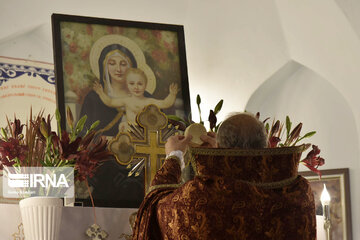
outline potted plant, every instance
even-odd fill
[[[58,127],[58,132],[52,131],[51,126],[51,118],[49,114],[46,119],[41,112],[33,117],[31,111],[29,119],[26,124],[22,124],[19,119],[15,117],[13,121],[8,120],[8,126],[4,128],[0,128],[0,170],[14,169],[18,170],[24,167],[50,167],[57,169],[64,167],[70,167],[74,169],[74,173],[75,181],[84,182],[88,189],[90,197],[94,205],[87,179],[93,177],[97,169],[111,154],[107,149],[107,141],[104,136],[98,136],[95,129],[99,122],[94,122],[88,130],[83,129],[87,117],[83,116],[79,121],[75,123],[69,107],[67,110],[67,121],[70,131],[61,129],[60,122],[61,117],[58,109],[55,114]],[[58,239],[59,230],[61,218],[61,211],[63,204],[62,199],[56,198],[35,198],[31,197],[20,200],[21,211],[26,239]],[[48,196],[49,191],[42,191],[42,196]],[[42,206],[32,207],[38,204]],[[5,174],[10,171],[4,171]]]

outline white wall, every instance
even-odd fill
[[[205,103],[203,105],[204,112],[203,117],[207,119],[209,108],[214,108],[219,99],[224,99],[224,106],[218,117],[222,118],[231,111],[243,111],[246,103],[253,91],[271,74],[284,64],[289,58],[285,41],[280,24],[275,4],[271,1],[255,1],[251,0],[233,1],[226,0],[221,2],[214,0],[198,0],[192,2],[188,10],[186,25],[186,39],[190,89],[192,100],[199,93]],[[196,119],[198,114],[194,99],[192,107]]]
[[[329,112],[329,98],[320,99],[324,109],[316,108],[320,116],[328,116],[327,120],[330,126],[338,126],[339,115],[343,117],[342,121],[344,130],[343,138],[335,142],[325,141],[329,130],[322,128],[319,124],[324,118],[313,118],[314,110],[308,111],[304,105],[302,115],[293,114],[294,118],[302,117],[305,127],[318,130],[318,135],[313,139],[321,141],[320,146],[323,152],[329,158],[326,168],[351,167],[353,226],[354,239],[360,239],[360,229],[356,228],[360,223],[360,213],[356,203],[360,202],[360,191],[354,187],[360,183],[359,143],[355,139],[354,133],[359,137],[360,121],[360,110],[357,106],[360,97],[358,93],[360,72],[360,45],[357,21],[359,14],[357,4],[343,0],[259,0],[198,0],[194,1],[142,0],[72,1],[68,0],[56,1],[38,0],[24,1],[0,0],[1,12],[0,19],[0,55],[52,62],[52,52],[50,19],[51,13],[60,13],[120,19],[167,23],[184,25],[186,42],[190,90],[194,120],[198,119],[195,102],[196,94],[201,94],[203,101],[204,118],[206,118],[208,109],[213,108],[219,99],[224,98],[224,107],[218,118],[222,119],[228,112],[244,110],[246,103],[259,86],[290,61],[294,60],[305,67],[302,77],[312,71],[311,75],[326,96],[331,92],[336,93],[340,102],[335,104],[340,108]],[[350,150],[345,161],[333,159],[339,157],[344,149]],[[277,114],[284,110],[283,105],[279,104],[273,108]],[[311,99],[317,94],[307,91],[303,95]],[[257,102],[258,106],[253,105],[254,109],[261,107],[261,102]],[[340,151],[336,152],[335,144]]]
[[[253,112],[260,111],[262,120],[268,117],[274,117],[284,122],[287,115],[291,118],[293,126],[300,122],[304,123],[303,124],[302,134],[315,130],[318,132],[310,139],[304,140],[304,143],[310,142],[318,145],[321,150],[321,155],[326,161],[326,168],[351,168],[351,183],[356,180],[356,175],[357,162],[353,160],[358,159],[359,153],[358,145],[359,143],[358,133],[353,129],[356,129],[356,123],[352,110],[340,92],[331,84],[325,79],[312,70],[294,61],[290,61],[258,88],[251,97],[246,106],[246,110]],[[354,183],[352,186],[352,192],[357,193],[357,187]],[[299,170],[308,171],[306,167],[302,166]],[[343,143],[346,138],[346,144]]]
[[[360,110],[358,106],[360,99],[358,92],[360,85],[359,79],[360,75],[360,45],[359,36],[353,28],[351,23],[343,11],[335,1],[325,0],[319,0],[315,1],[307,0],[296,1],[276,0],[279,11],[281,22],[288,45],[291,58],[312,70],[317,74],[328,81],[339,93],[349,107],[355,120],[355,126],[346,124],[347,119],[341,114],[342,109],[334,108],[332,114],[328,119],[332,126],[337,126],[345,132],[355,132],[359,137],[360,121]],[[353,231],[354,239],[360,239],[360,229],[356,228],[360,223],[360,208],[357,203],[360,202],[360,191],[357,186],[360,182],[360,165],[359,154],[353,154],[350,158],[351,195],[352,209]],[[351,136],[344,136],[333,140],[337,146],[333,152],[338,151],[338,155],[346,151],[350,145],[354,144]],[[331,157],[324,168],[341,168],[348,164]],[[331,144],[324,142],[324,144],[319,144],[323,149],[331,149]],[[316,124],[316,121],[310,121],[305,124]],[[310,97],[306,93],[305,98]],[[331,128],[327,131],[334,131]],[[357,141],[358,148],[359,150],[359,142]],[[355,10],[358,5],[354,5]],[[323,106],[327,109],[326,105]]]
[[[352,111],[349,105],[339,91],[325,79],[312,70],[294,61],[289,61],[272,76],[267,80],[256,90],[247,103],[246,110],[261,113],[261,120],[270,116],[285,122],[285,117],[288,115],[293,123],[294,128],[299,122],[303,122],[302,134],[315,130],[318,132],[310,139],[306,139],[300,143],[312,143],[319,146],[321,150],[320,156],[325,159],[325,166],[319,169],[350,168],[350,183],[355,183],[359,181],[357,174],[357,161],[359,154],[358,146],[359,142],[358,135],[356,131],[356,122]],[[359,193],[357,184],[350,184],[352,198],[352,202],[356,201]],[[305,166],[300,165],[299,171],[310,171]],[[359,210],[354,203],[352,209],[355,213]],[[355,226],[357,218],[357,216],[353,216]],[[343,143],[346,138],[346,144]],[[303,157],[306,156],[304,152]]]

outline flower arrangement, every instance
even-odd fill
[[[284,123],[274,119],[271,125],[267,121],[271,118],[267,118],[263,121],[267,135],[268,145],[269,148],[284,147],[296,146],[299,142],[316,134],[316,131],[312,131],[305,134],[301,137],[302,123],[297,124],[292,130],[293,124],[288,115]],[[321,150],[315,145],[311,144],[307,144],[308,147],[312,146],[312,149],[303,160],[299,161],[307,167],[312,171],[316,173],[321,177],[321,173],[318,169],[318,167],[324,165],[325,161],[322,157],[319,156]],[[217,123],[217,118],[216,116],[221,109],[223,104],[222,98],[217,104],[214,109],[215,110],[210,110],[208,119],[210,127],[210,132],[217,132],[218,129],[221,123]],[[168,115],[169,122],[174,125],[178,125],[180,130],[184,130],[193,122],[190,117],[187,119],[183,119],[172,115]],[[198,94],[196,101],[200,117],[200,121],[199,123],[204,125],[204,122],[201,117],[201,98]],[[255,115],[257,119],[260,119],[260,114],[259,112]]]
[[[289,117],[290,116],[286,116],[285,124],[280,122],[280,120],[273,120],[271,125],[267,122],[270,118],[266,118],[263,122],[264,122],[268,140],[268,147],[272,148],[281,147],[285,147],[294,146],[304,139],[311,137],[316,134],[316,131],[312,131],[305,134],[301,137],[302,123],[298,123],[292,130],[292,123]],[[325,160],[319,156],[321,150],[315,145],[307,143],[308,147],[312,146],[312,150],[308,153],[306,157],[300,161],[303,164],[307,167],[312,171],[316,173],[321,177],[321,173],[317,168],[325,164]],[[261,114],[257,112],[256,116],[259,120]]]
[[[9,167],[73,167],[75,172],[75,180],[85,182],[89,192],[91,200],[94,205],[87,179],[93,177],[97,169],[111,154],[107,149],[107,141],[104,136],[97,136],[95,129],[99,122],[93,123],[84,136],[80,136],[83,130],[87,117],[83,116],[77,123],[74,123],[73,116],[69,108],[67,108],[67,123],[70,127],[70,131],[62,130],[60,124],[61,116],[57,109],[55,114],[59,133],[52,131],[50,114],[45,120],[41,111],[33,118],[31,110],[30,117],[26,124],[22,124],[15,116],[14,121],[8,121],[8,126],[4,128],[0,128],[0,170]]]
[[[219,113],[222,108],[223,104],[223,100],[221,99],[216,105],[213,110],[211,109],[210,108],[208,119],[210,130],[212,132],[217,132],[218,129],[221,123],[221,122],[217,124],[217,119],[216,115]],[[179,130],[183,131],[191,124],[195,122],[191,120],[191,114],[187,119],[183,119],[177,116],[173,115],[167,115],[169,122],[173,124],[173,125],[177,125],[179,126]],[[203,122],[201,114],[202,116],[201,108],[200,103],[201,105],[201,98],[199,94],[198,93],[196,100],[197,105],[199,113],[200,120],[200,124],[204,125],[204,120]]]

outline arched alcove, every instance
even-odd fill
[[[303,142],[310,142],[318,145],[322,151],[320,155],[325,158],[326,162],[324,168],[336,168],[353,167],[354,160],[358,155],[358,138],[356,130],[356,125],[353,113],[345,99],[338,90],[325,79],[312,70],[297,62],[293,61],[289,61],[273,75],[262,84],[251,96],[246,106],[246,110],[254,113],[261,112],[261,119],[268,117],[279,119],[284,121],[287,114],[292,121],[293,125],[302,122],[303,126],[302,134],[313,130],[317,131],[316,135]],[[307,170],[303,165],[299,170]]]

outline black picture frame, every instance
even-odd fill
[[[143,96],[159,99],[164,99],[168,93],[170,83],[175,82],[180,88],[175,102],[171,108],[163,110],[165,114],[176,115],[185,119],[191,114],[185,46],[184,27],[179,25],[132,21],[59,14],[52,14],[52,26],[57,102],[57,106],[62,117],[61,122],[61,128],[66,128],[65,112],[68,105],[77,121],[84,114],[88,115],[87,127],[96,120],[100,119],[99,129],[104,129],[103,134],[110,140],[114,138],[119,131],[116,127],[119,121],[115,121],[119,109],[106,107],[97,100],[86,101],[95,95],[92,87],[94,82],[99,80],[105,91],[108,85],[115,88],[110,77],[105,77],[106,67],[102,58],[107,47],[113,47],[119,52],[118,47],[122,49],[120,55],[125,56],[132,67],[139,68],[144,71],[147,78],[146,89]],[[144,196],[144,190],[140,193],[137,189],[144,183],[142,174],[138,178],[124,176],[129,171],[114,158],[99,168],[94,178],[88,180],[94,189],[93,194],[95,206],[104,207],[114,207],[135,208],[139,206]],[[90,199],[86,196],[78,196],[76,201],[87,206],[91,205]],[[109,70],[108,75],[112,75]],[[116,123],[111,123],[113,119]]]
[[[324,183],[331,197],[330,208],[330,216],[331,226],[330,230],[331,238],[332,239],[352,240],[352,231],[351,208],[350,191],[349,168],[342,168],[340,169],[333,169],[321,170],[321,178],[315,173],[311,171],[299,172],[299,174],[306,178],[309,181],[314,195],[317,214],[318,216],[322,211],[322,207],[320,199],[323,188]]]

